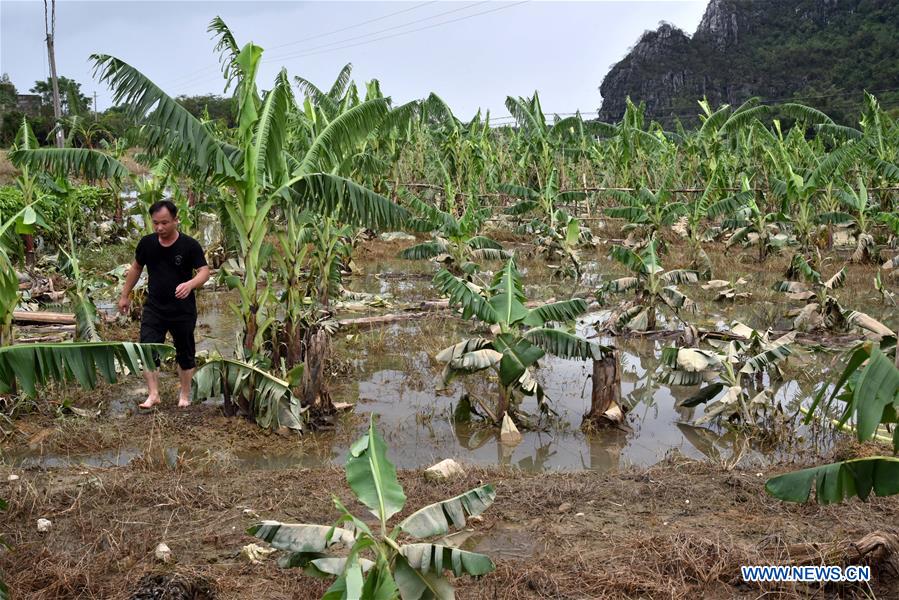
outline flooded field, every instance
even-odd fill
[[[326,586],[296,570],[279,569],[273,559],[250,565],[241,553],[251,539],[244,530],[259,518],[328,524],[336,520],[332,494],[359,513],[342,473],[351,442],[363,434],[373,413],[410,501],[405,512],[488,482],[497,486],[497,501],[483,517],[439,542],[492,557],[499,569],[480,580],[455,579],[458,596],[469,598],[695,597],[756,598],[763,588],[732,584],[739,565],[802,560],[810,548],[849,558],[854,543],[899,514],[894,498],[835,508],[787,505],[764,494],[764,482],[769,476],[806,465],[879,451],[875,448],[847,446],[845,437],[819,419],[804,426],[800,411],[841,365],[841,352],[859,337],[807,335],[784,365],[781,379],[764,378],[776,410],[761,430],[719,420],[703,424],[704,406],[682,406],[700,387],[667,384],[662,349],[676,343],[684,324],[661,317],[659,334],[612,336],[605,328],[618,300],[595,301],[594,289],[622,272],[598,249],[577,292],[590,303],[589,313],[577,322],[577,334],[619,349],[624,420],[619,426],[586,432],[580,426],[591,405],[593,362],[544,356],[536,373],[553,413],[541,416],[535,399],[526,397],[520,408],[529,416],[519,443],[504,443],[497,428],[476,418],[458,419],[459,399],[490,399],[496,394],[496,378],[479,374],[454,380],[444,389],[437,352],[484,329],[436,306],[431,263],[397,261],[395,244],[362,246],[360,272],[346,279],[347,297],[335,306],[335,318],[349,320],[388,314],[401,315],[394,323],[373,327],[343,327],[334,334],[328,381],[333,402],[349,405],[322,428],[302,434],[275,435],[244,419],[223,417],[219,398],[178,410],[174,405],[176,380],[169,367],[162,379],[164,406],[147,414],[136,409],[147,391],[138,377],[91,392],[51,389],[56,407],[22,414],[0,452],[0,476],[14,508],[11,540],[18,560],[37,564],[31,571],[6,566],[23,597],[96,597],[139,598],[155,585],[182,586],[201,598],[319,598]],[[683,286],[699,305],[691,324],[704,331],[727,332],[738,322],[760,329],[786,328],[790,303],[770,290],[781,266],[749,266],[752,300],[721,304],[698,285]],[[229,306],[236,296],[220,288],[202,293],[197,334],[199,355],[232,355],[241,323]],[[572,294],[571,282],[551,280],[543,262],[522,256],[527,298],[543,301]],[[459,461],[467,472],[460,480],[435,484],[422,478],[421,470],[447,457]],[[857,285],[842,290],[849,304],[870,306],[869,313],[895,327],[896,315]],[[781,597],[806,597],[805,583],[776,587]],[[163,540],[176,560],[163,564],[154,555]],[[108,331],[124,340],[136,337],[134,325]],[[38,517],[53,522],[50,534],[33,533]],[[875,585],[877,598],[893,585],[887,575]],[[863,282],[870,274],[861,266],[850,271],[851,279]],[[93,557],[88,562],[62,550],[68,546]]]
[[[783,381],[769,382],[775,404],[781,406],[789,424],[764,441],[733,428],[692,424],[703,415],[703,406],[688,408],[679,405],[700,388],[665,384],[661,348],[672,343],[669,338],[609,337],[598,333],[610,312],[594,303],[593,311],[578,323],[578,334],[617,346],[621,352],[622,378],[621,396],[628,415],[621,428],[587,434],[580,430],[582,417],[590,408],[592,363],[546,356],[537,373],[555,414],[541,417],[532,429],[524,429],[521,444],[501,444],[498,430],[476,421],[459,422],[452,416],[461,396],[490,398],[496,382],[481,376],[457,379],[444,390],[440,380],[441,367],[432,357],[473,330],[471,325],[443,311],[368,330],[340,332],[335,337],[335,362],[331,379],[333,400],[353,405],[353,411],[337,421],[335,430],[311,433],[315,443],[300,438],[292,448],[254,452],[238,448],[220,448],[192,445],[189,439],[164,451],[172,465],[178,457],[216,454],[220,460],[255,469],[308,468],[344,464],[348,439],[359,435],[370,413],[376,414],[399,468],[421,468],[448,457],[472,464],[514,466],[528,471],[581,470],[605,471],[630,466],[647,467],[673,455],[756,468],[799,456],[810,458],[830,451],[833,435],[802,426],[796,417],[799,406],[807,406],[838,358],[834,352],[808,350],[792,356]],[[426,263],[386,259],[362,262],[363,273],[348,279],[347,289],[374,295],[380,300],[374,307],[351,301],[338,308],[338,317],[351,318],[390,313],[436,299],[430,280],[433,268]],[[239,319],[228,306],[235,298],[227,292],[216,291],[203,294],[198,325],[198,352],[229,355],[239,334]],[[788,309],[788,304],[776,297],[739,304],[718,304],[708,299],[709,294],[694,286],[699,308],[696,326],[726,331],[736,320],[757,328]],[[126,464],[143,452],[136,445],[93,453],[58,455],[40,446],[7,450],[0,460],[14,467],[54,467],[69,464],[105,466]],[[110,399],[105,410],[112,421],[133,416],[135,403],[141,400],[142,384],[135,380],[128,391]],[[569,283],[532,283],[526,291],[531,297],[549,299]],[[615,275],[612,264],[599,257],[585,268],[597,282]],[[767,274],[755,289],[763,297],[777,273]],[[538,418],[537,402],[527,398],[522,408]],[[541,263],[524,262],[523,272],[530,268],[539,282]],[[878,316],[888,321],[895,318],[886,310]]]

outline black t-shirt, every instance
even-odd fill
[[[136,262],[148,268],[148,291],[145,306],[154,310],[164,317],[173,319],[182,318],[197,318],[195,294],[192,290],[187,298],[181,300],[175,297],[175,291],[178,285],[193,278],[194,270],[207,265],[203,250],[198,242],[189,236],[179,232],[178,238],[171,246],[165,247],[160,244],[157,234],[146,235],[138,243],[135,254]]]

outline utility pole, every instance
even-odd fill
[[[97,120],[97,95],[96,91],[94,91],[93,96],[94,119],[95,123]]]
[[[61,108],[58,81],[56,68],[54,44],[55,32],[55,8],[56,0],[50,0],[50,6],[48,11],[48,0],[44,0],[45,16],[45,28],[48,57],[51,79],[54,116],[58,126],[61,121]],[[58,127],[56,133],[56,145],[60,148],[64,147],[65,140],[64,133],[61,127]]]

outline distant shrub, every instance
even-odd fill
[[[84,218],[78,219],[74,222],[76,242],[90,242],[86,238],[87,227],[90,222],[100,220],[101,215],[111,213],[113,206],[113,193],[110,189],[84,185],[76,188],[74,192],[76,205],[81,207]],[[62,206],[51,197],[41,202],[39,211],[48,227],[39,229],[39,233],[48,242],[55,245],[64,239],[66,234],[65,226],[66,220]],[[0,186],[0,218],[13,214],[24,206],[22,192],[14,186]]]

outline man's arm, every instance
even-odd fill
[[[176,288],[175,293],[176,298],[180,299],[184,299],[188,297],[191,291],[200,287],[203,286],[210,276],[210,270],[207,264],[198,268],[195,276],[191,279],[178,285]]]
[[[130,267],[126,277],[118,304],[119,311],[123,314],[127,314],[130,307],[130,294],[140,277],[143,270],[143,266],[135,260]]]

